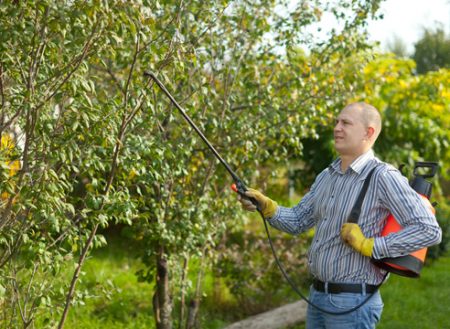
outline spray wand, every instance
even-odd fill
[[[147,76],[151,78],[166,95],[170,100],[174,106],[178,109],[181,114],[190,125],[197,133],[200,137],[205,143],[215,156],[226,169],[233,179],[234,183],[231,187],[233,190],[241,195],[241,197],[248,199],[257,207],[258,211],[260,210],[258,203],[254,198],[250,198],[244,194],[248,190],[244,183],[231,168],[229,164],[225,161],[214,147],[208,140],[192,120],[186,113],[170,93],[159,79],[155,75],[153,72],[144,72],[144,76]]]
[[[151,78],[166,95],[174,106],[178,109],[180,113],[205,143],[215,156],[226,169],[233,179],[234,183],[231,188],[243,198],[251,201],[256,207],[259,214],[260,214],[263,221],[269,244],[273,255],[278,266],[284,277],[294,291],[311,306],[325,313],[333,315],[341,315],[348,314],[356,310],[368,302],[371,297],[376,293],[374,292],[358,305],[345,311],[337,312],[326,310],[314,304],[306,297],[303,294],[289,276],[280,261],[275,251],[266,221],[262,213],[261,208],[256,199],[247,196],[245,193],[248,189],[244,183],[231,168],[227,162],[222,158],[218,152],[208,140],[192,120],[186,113],[162,83],[153,72],[148,71],[144,72],[144,76]],[[377,289],[385,281],[384,280],[378,285]]]

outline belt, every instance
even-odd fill
[[[314,280],[313,285],[314,289],[318,291],[323,292],[334,294],[345,293],[363,293],[365,289],[365,293],[374,293],[378,289],[378,285],[372,285],[363,283],[359,284],[339,283],[332,283],[330,282],[326,283],[318,280]]]

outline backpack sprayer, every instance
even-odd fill
[[[423,248],[408,255],[392,258],[372,259],[372,262],[377,266],[389,272],[403,276],[415,278],[419,276],[424,263],[427,251],[427,248]],[[439,165],[435,162],[416,162],[413,173],[414,177],[410,182],[410,186],[419,194],[430,209],[434,215],[435,209],[429,200],[431,196],[432,188],[432,184],[425,179],[435,177]],[[386,224],[382,231],[381,236],[383,237],[399,231],[403,228],[395,219],[391,213],[387,219]],[[420,174],[419,171],[423,168],[431,169],[431,172],[424,174]]]
[[[153,72],[144,72],[144,76],[151,78],[165,94],[169,98],[171,102],[178,110],[184,118],[196,132],[231,176],[235,183],[230,187],[243,198],[251,201],[256,207],[263,221],[268,240],[272,253],[277,264],[284,277],[294,291],[311,306],[325,313],[333,315],[341,315],[348,314],[356,310],[368,302],[382,284],[384,280],[379,284],[374,292],[358,305],[350,309],[340,312],[333,312],[322,308],[314,304],[305,297],[289,276],[282,265],[275,251],[267,224],[257,200],[246,195],[247,188],[245,184],[231,168],[228,163],[224,160],[213,146],[199,129]],[[427,201],[431,193],[431,184],[424,179],[428,177],[433,177],[436,172],[437,164],[433,163],[419,163],[415,168],[415,178],[411,185],[415,188],[416,185],[418,193],[425,195]],[[408,264],[404,264],[403,257],[384,259],[376,261],[376,265],[388,271],[399,274],[404,275],[403,272],[408,273],[411,271],[414,273],[418,271],[416,266],[408,270]],[[357,221],[365,193],[369,184],[372,171],[365,182],[363,188],[352,212],[359,213],[353,218]],[[383,236],[402,229],[400,225],[394,226],[396,222],[392,215],[388,218],[388,223],[383,231]],[[424,167],[431,167],[434,171],[429,175],[420,175],[416,174],[416,169]],[[418,257],[419,261],[423,263],[426,251],[422,259],[421,256],[410,256]]]

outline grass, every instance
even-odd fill
[[[381,322],[378,328],[381,329],[449,329],[450,325],[449,314],[450,316],[450,286],[448,282],[450,270],[450,256],[440,258],[432,264],[422,269],[421,279],[410,279],[392,275],[390,279],[385,284],[381,291],[385,306]]]
[[[88,297],[81,303],[76,304],[71,307],[64,328],[69,329],[101,329],[105,328],[120,329],[155,329],[152,305],[153,289],[153,283],[138,282],[136,275],[137,271],[145,268],[140,260],[133,257],[135,253],[132,245],[128,245],[125,240],[115,235],[107,237],[108,246],[93,251],[91,255],[86,261],[83,267],[83,273],[77,286],[77,291],[88,292]],[[207,305],[203,303],[199,315],[202,328],[215,329],[223,328],[227,323],[222,318],[212,319],[210,315],[217,313],[217,306],[212,303]],[[203,286],[212,287],[213,283],[212,273],[206,273]],[[230,297],[228,290],[223,287],[221,301],[227,303]],[[190,264],[191,268],[199,264]],[[72,271],[68,271],[68,275],[72,275]],[[207,328],[202,324],[207,323]],[[179,327],[174,324],[174,328]]]
[[[395,275],[391,275],[389,279],[381,288],[382,297],[385,304],[381,320],[376,329],[450,329],[450,286],[448,282],[450,270],[450,255],[439,259],[423,269],[419,279],[414,279],[406,278]],[[302,324],[290,329],[305,329],[304,323]]]
[[[113,240],[108,247],[95,251],[85,264],[84,273],[78,286],[78,291],[88,291],[90,297],[85,299],[85,305],[76,305],[71,308],[64,328],[71,329],[98,329],[102,328],[133,329],[151,329],[155,328],[153,317],[151,300],[153,293],[153,288],[151,284],[138,282],[134,272],[143,267],[140,261],[131,257],[133,251],[119,240]],[[441,329],[450,328],[448,317],[450,313],[450,286],[447,281],[450,271],[450,256],[441,258],[423,269],[421,279],[412,279],[391,275],[390,279],[382,286],[381,291],[385,305],[381,322],[376,329],[433,329],[437,328]],[[202,328],[213,329],[223,328],[229,315],[225,314],[229,309],[221,314],[219,305],[209,305],[210,301],[207,297],[201,306],[200,312]],[[304,323],[295,327],[295,329],[304,329]],[[212,314],[208,314],[207,310],[216,310]],[[209,273],[205,281],[210,279]],[[206,286],[212,285],[206,281]]]
[[[131,257],[131,248],[118,240],[99,250],[94,251],[93,256],[88,259],[83,268],[84,274],[79,285],[79,291],[87,290],[91,296],[85,299],[85,305],[76,305],[70,309],[65,328],[70,329],[98,329],[102,328],[131,329],[154,328],[152,305],[153,288],[151,284],[138,281],[135,274],[137,270],[142,268],[139,260]]]

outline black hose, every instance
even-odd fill
[[[348,310],[340,312],[335,312],[324,309],[318,306],[313,303],[305,296],[302,293],[295,284],[289,276],[280,261],[275,251],[268,227],[267,222],[261,212],[259,212],[263,221],[269,244],[277,265],[286,280],[294,291],[306,302],[310,305],[318,310],[327,314],[334,315],[343,315],[351,313],[358,309],[367,303],[374,295],[378,290],[385,280],[388,274],[386,273],[381,283],[377,285],[375,291],[366,298],[363,302],[356,306]]]

